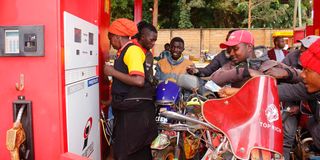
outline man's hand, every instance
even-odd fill
[[[290,117],[291,116],[298,114],[298,113],[300,110],[299,111],[299,106],[290,106],[290,109],[286,111],[289,113]]]
[[[104,74],[107,76],[113,76],[113,74],[115,71],[114,67],[107,63],[104,65]]]
[[[251,77],[254,77],[259,76],[264,74],[256,70],[251,69],[247,69],[249,70],[249,73]]]
[[[234,95],[234,94],[240,90],[239,88],[225,87],[223,87],[223,88],[219,90],[218,95],[222,98]]]
[[[264,73],[267,75],[269,75],[277,79],[284,79],[288,77],[289,76],[287,71],[283,68],[278,68],[275,67],[271,68]]]
[[[189,65],[191,66],[187,66],[187,72],[192,75],[196,74],[200,71],[194,66],[196,65]]]

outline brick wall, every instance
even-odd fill
[[[224,41],[227,34],[230,29],[160,29],[158,32],[158,39],[154,48],[155,55],[159,55],[160,52],[164,50],[164,44],[169,43],[172,38],[178,36],[184,39],[185,43],[185,49],[184,54],[193,56],[198,57],[201,50],[208,49],[210,53],[216,54],[216,53],[220,52],[219,44]],[[276,31],[283,31],[285,30],[262,29],[253,29],[249,31],[254,35],[255,41],[255,46],[262,45],[269,47],[273,47],[272,33]]]

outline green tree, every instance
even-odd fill
[[[179,0],[179,1],[178,5],[180,9],[179,22],[178,24],[179,28],[192,28],[193,26],[190,19],[190,12],[191,8],[187,2],[185,1],[187,0]]]
[[[111,0],[111,21],[112,21],[118,18],[127,18],[133,20],[134,18],[134,0]],[[145,21],[152,23],[152,16],[153,0],[143,0],[143,12],[142,10],[143,15],[142,19]]]
[[[133,0],[111,0],[111,21],[112,21],[118,18],[127,18],[133,20],[134,16],[133,4]]]
[[[217,0],[213,1],[207,1],[207,8],[209,8],[213,12],[209,13],[205,13],[205,15],[200,17],[206,17],[211,19],[211,23],[212,23],[210,27],[215,28],[237,28],[242,27],[241,23],[245,17],[245,15],[241,14],[236,8],[236,7],[239,2],[239,0],[230,0],[226,1],[222,0]],[[193,16],[195,17],[199,17],[201,16],[195,15]]]
[[[161,0],[159,1],[158,14],[158,24],[160,27],[161,28],[178,28],[179,16],[179,12],[178,1],[166,0]]]
[[[248,25],[248,0],[178,0],[159,0],[158,25],[162,28],[201,28],[199,27],[208,28],[239,28],[241,27],[246,28]],[[271,28],[292,28],[294,0],[289,0],[289,4],[283,4],[279,3],[279,0],[252,0],[253,5],[252,10],[252,21],[251,26],[255,28],[262,28],[266,27]],[[133,19],[134,12],[133,8],[134,0],[111,0],[111,19],[123,17]],[[143,0],[143,21],[152,22],[152,16],[153,0]],[[311,11],[310,0],[302,0],[302,18],[303,24],[308,23],[310,24]]]
[[[252,6],[252,23],[251,21],[252,28],[266,28],[264,27],[273,28],[291,28],[293,24],[294,2],[294,0],[289,0],[289,4],[283,4],[279,3],[279,0],[252,0],[253,5]],[[237,6],[237,10],[244,15],[248,15],[248,2],[246,1],[242,1],[244,2],[240,2]],[[308,6],[303,3],[302,4],[302,11],[303,17],[302,19],[305,24],[308,18],[307,13],[310,6],[311,5]],[[247,26],[248,22],[248,17],[246,16],[246,18],[242,21],[242,25],[243,27]]]

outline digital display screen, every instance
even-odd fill
[[[93,45],[94,41],[93,43],[94,39],[93,41],[94,37],[94,34],[89,32],[89,45]]]
[[[81,29],[75,28],[74,29],[74,42],[82,43],[81,42],[82,33]]]
[[[5,30],[5,54],[19,54],[19,30]]]

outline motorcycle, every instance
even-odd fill
[[[159,135],[153,142],[151,146],[153,150],[153,155],[154,159],[164,160],[167,159],[190,159],[194,157],[197,153],[200,146],[200,140],[189,134],[189,131],[192,130],[192,134],[200,134],[196,132],[200,128],[187,126],[184,121],[181,121],[165,117],[158,114],[156,118],[159,127]],[[156,100],[155,102],[157,107],[158,113],[166,111],[170,111],[184,115],[195,116],[200,113],[201,107],[196,97],[202,96],[196,93],[196,90],[199,86],[199,82],[197,77],[189,75],[181,75],[177,78],[177,82],[167,81],[162,82],[157,85],[156,94]],[[185,103],[189,101],[189,103]]]
[[[226,98],[207,100],[202,106],[202,114],[204,121],[174,112],[170,111],[164,111],[159,114],[165,117],[182,121],[187,121],[194,124],[202,125],[206,132],[207,139],[205,139],[208,151],[201,160],[223,159],[264,159],[268,160],[273,159],[282,159],[283,147],[283,134],[281,118],[279,101],[275,79],[269,76],[259,76],[251,79],[234,95]],[[219,135],[214,137],[219,139],[218,141],[218,145],[215,146],[212,135]]]
[[[298,130],[297,128],[295,139],[296,143],[294,147],[293,146],[293,151],[291,154],[291,159],[295,160],[296,159],[306,160],[309,159],[315,159],[320,158],[320,153],[318,152],[313,151],[309,146],[313,144],[313,140],[310,134],[306,128],[306,124],[309,118],[313,116],[312,112],[307,102],[308,101],[302,101],[300,105],[300,112],[301,114],[299,119]]]

